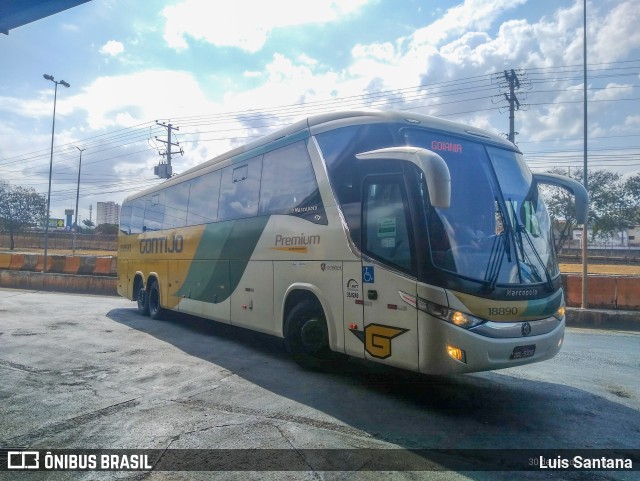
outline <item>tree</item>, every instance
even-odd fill
[[[87,227],[85,228],[91,228],[95,226],[95,223],[88,219],[86,219],[81,222]]]
[[[628,178],[625,184],[625,190],[630,203],[627,207],[627,218],[631,224],[640,224],[640,174],[636,174],[635,176]]]
[[[9,233],[10,239],[10,250],[15,249],[14,235],[31,226],[36,226],[41,219],[46,210],[46,198],[31,188],[26,188],[19,186],[13,187],[5,182],[0,182],[0,229]]]
[[[117,235],[119,231],[119,227],[117,224],[113,224],[103,223],[104,224],[100,224],[96,227],[94,232],[97,234],[110,235]]]
[[[589,193],[589,209],[588,224],[591,228],[592,238],[609,239],[635,222],[634,217],[640,221],[640,175],[624,180],[620,174],[604,170],[589,171],[588,189]],[[542,190],[552,221],[556,235],[555,244],[558,251],[562,248],[576,226],[574,198],[567,192],[560,188],[544,186]],[[583,184],[583,173],[582,169],[576,169],[569,176]],[[549,171],[551,173],[568,175],[563,169],[556,168]]]
[[[575,209],[575,202],[573,196],[565,189],[543,185],[541,191],[545,200],[551,218],[554,237],[555,249],[559,253],[567,241],[571,238],[573,230],[577,225]],[[556,168],[549,171],[549,173],[567,175],[562,169]]]

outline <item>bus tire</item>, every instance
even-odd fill
[[[288,314],[285,323],[285,344],[287,349],[298,364],[307,369],[317,369],[325,366],[332,357],[332,352],[329,347],[327,326],[323,310],[317,302],[305,299],[294,306]]]
[[[160,303],[160,290],[158,284],[156,280],[150,282],[152,282],[148,292],[148,308],[151,319],[156,320],[161,319],[163,314],[163,310]]]
[[[134,287],[135,294],[136,296],[137,306],[139,313],[146,316],[149,315],[149,297],[147,292],[143,285],[142,280],[137,280]]]

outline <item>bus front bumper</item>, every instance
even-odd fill
[[[565,322],[564,317],[554,329],[543,334],[508,338],[494,338],[472,332],[436,318],[429,316],[429,319],[422,319],[419,326],[419,371],[428,374],[456,374],[500,369],[538,362],[552,358],[558,353],[564,340]]]

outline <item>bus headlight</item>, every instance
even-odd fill
[[[450,315],[448,320],[454,324],[460,327],[467,328],[471,328],[479,325],[485,322],[485,321],[469,314],[464,313],[460,311],[450,311]]]
[[[564,300],[563,300],[560,306],[553,315],[555,317],[559,320],[561,321],[564,317],[566,313],[566,306]]]
[[[453,310],[435,303],[429,302],[419,298],[417,305],[419,309],[433,316],[441,319],[463,328],[468,329],[479,325],[487,321],[461,311]]]

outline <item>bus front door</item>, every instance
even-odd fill
[[[402,176],[385,174],[366,177],[363,184],[362,245],[363,256],[362,269],[362,286],[364,309],[364,325],[361,334],[364,345],[366,358],[407,369],[418,370],[417,309],[402,298],[415,299],[418,283],[413,273],[416,264],[411,219],[404,180]]]

